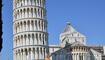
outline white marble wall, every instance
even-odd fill
[[[13,40],[14,56],[14,60],[27,60],[40,59],[44,60],[45,56],[46,57],[48,49],[47,46],[48,48],[48,40],[47,25],[46,15],[45,0],[13,0]]]
[[[105,56],[105,46],[103,46],[104,54]]]
[[[63,46],[64,45],[65,47],[66,42],[70,43],[71,44],[77,41],[85,45],[86,45],[86,37],[82,34],[75,30],[71,25],[72,24],[67,24],[65,28],[65,29],[69,29],[68,30],[61,33],[59,38],[61,41],[61,45]],[[72,32],[72,30],[73,30],[73,31]]]

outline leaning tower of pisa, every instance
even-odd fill
[[[48,40],[47,25],[46,15],[45,2],[47,1],[43,0],[13,0],[13,57],[14,55],[13,59],[16,60],[44,60],[47,55],[48,51]]]

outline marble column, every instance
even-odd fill
[[[34,59],[33,48],[31,51],[31,60],[35,60]]]

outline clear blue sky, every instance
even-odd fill
[[[83,34],[87,37],[87,44],[92,45],[105,45],[105,0],[46,0],[47,2],[46,1],[47,13],[48,27],[49,39],[49,43],[52,44],[58,44],[59,40],[59,34],[63,31],[67,21],[70,21],[75,29]],[[8,60],[8,57],[11,60],[12,60],[12,42],[13,44],[12,35],[13,37],[12,32],[12,1],[10,0],[3,0],[3,48],[1,53],[0,54],[0,60]]]

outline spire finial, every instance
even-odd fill
[[[67,25],[71,25],[71,23],[69,22],[67,22]]]

